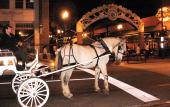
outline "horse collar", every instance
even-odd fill
[[[106,52],[104,53],[111,53],[111,52],[105,42],[101,39],[99,42],[105,50]]]

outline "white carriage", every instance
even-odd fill
[[[77,66],[81,64],[74,65],[63,69],[61,69],[53,72],[49,72],[51,71],[48,66],[41,63],[39,63],[38,56],[38,51],[36,54],[36,58],[31,62],[25,65],[27,66],[25,67],[29,68],[22,71],[18,71],[17,68],[17,62],[16,58],[11,51],[7,50],[2,50],[4,51],[0,51],[0,75],[4,75],[15,74],[14,78],[12,80],[12,89],[15,94],[17,94],[18,101],[21,106],[24,107],[42,107],[47,101],[49,97],[49,88],[47,84],[44,80],[43,80],[38,77],[44,77],[48,75],[63,71]]]
[[[15,76],[12,81],[12,88],[13,92],[17,94],[18,100],[21,105],[21,106],[25,107],[26,106],[40,106],[40,107],[45,104],[49,96],[49,90],[47,84],[42,80],[38,78],[34,78],[37,76],[45,73],[50,72],[50,70],[48,66],[41,63],[39,63],[38,56],[38,51],[34,60],[26,64],[26,68],[28,68],[23,70],[22,71],[17,68],[21,66],[19,65],[17,65],[17,61],[16,58],[11,51],[7,50],[1,50],[0,53],[0,74],[1,76],[15,74]],[[36,91],[35,93],[35,89],[36,87]],[[28,96],[28,92],[29,90],[29,94]],[[28,81],[26,80],[29,79]],[[44,90],[45,88],[45,92]]]

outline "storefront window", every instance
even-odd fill
[[[26,8],[28,8],[33,9],[34,7],[34,0],[26,0]]]
[[[15,7],[18,8],[23,8],[23,0],[16,0],[15,3]]]
[[[33,23],[17,23],[16,26],[16,28],[32,28],[33,30],[34,25],[33,27]]]
[[[9,0],[0,0],[0,9],[9,9]]]

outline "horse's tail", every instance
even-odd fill
[[[58,65],[57,69],[61,69],[63,64],[63,60],[61,55],[61,51],[59,51],[58,54]]]

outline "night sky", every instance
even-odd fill
[[[145,17],[151,16],[155,15],[159,7],[160,9],[161,5],[161,0],[50,0],[50,8],[51,6],[53,13],[54,11],[56,12],[55,14],[59,13],[56,11],[63,9],[61,8],[67,7],[71,8],[72,13],[73,11],[74,16],[78,18],[78,19],[81,18],[82,15],[89,11],[98,6],[100,6],[107,2],[112,2],[118,5],[123,5],[121,6],[125,7],[135,13],[142,18]]]

